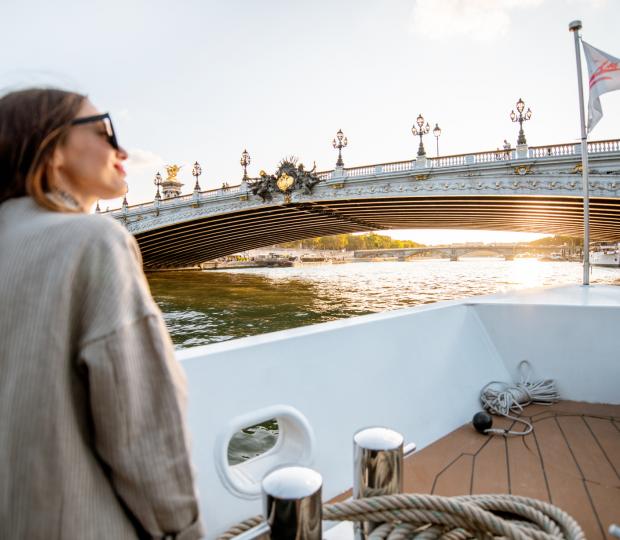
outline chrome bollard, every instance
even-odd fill
[[[291,466],[278,469],[265,476],[262,483],[264,508],[264,514],[271,531],[271,540],[322,540],[322,502],[321,498],[322,478],[320,474],[308,468],[296,466]]]
[[[403,450],[404,438],[400,433],[383,427],[374,427],[359,431],[354,436],[354,474],[353,495],[354,499],[401,493],[403,488]],[[371,522],[355,522],[354,527],[356,540],[365,540],[379,524]]]

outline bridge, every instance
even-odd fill
[[[209,191],[194,190],[192,194],[122,208],[109,213],[135,235],[142,251],[144,266],[148,269],[185,267],[245,250],[318,236],[378,230],[428,228],[517,231],[579,236],[583,234],[582,207],[581,143],[570,143],[429,158],[422,156],[412,160],[347,168],[341,167],[317,173],[319,182],[310,189],[293,189],[291,182],[281,183],[268,199],[252,194],[252,188],[260,179],[244,179],[239,186]],[[596,241],[620,241],[620,140],[588,142],[591,240]]]
[[[355,250],[354,254],[354,258],[365,258],[384,257],[404,259],[421,255],[438,255],[449,258],[454,261],[463,256],[480,253],[491,253],[503,257],[507,260],[511,260],[519,253],[537,253],[548,254],[553,252],[557,252],[569,256],[569,248],[566,246],[534,246],[527,244],[482,244],[470,243],[465,245],[426,246],[422,247],[373,249]]]

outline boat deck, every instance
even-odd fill
[[[524,437],[487,436],[477,433],[469,423],[405,459],[404,488],[406,492],[428,493],[447,496],[488,493],[507,493],[545,500],[565,510],[579,522],[589,540],[611,538],[607,533],[610,523],[620,523],[620,405],[593,404],[568,401],[562,401],[552,406],[532,405],[525,408],[521,417],[530,418],[534,426],[534,432]],[[499,417],[493,417],[493,427],[511,428],[513,422]],[[514,429],[520,430],[522,425],[517,423]]]
[[[525,408],[521,416],[533,422],[534,431],[526,436],[517,437],[489,436],[480,434],[468,423],[405,459],[404,474],[404,492],[433,494],[447,496],[490,493],[507,493],[535,498],[549,502],[561,508],[578,521],[588,540],[613,539],[607,532],[610,523],[620,524],[620,405],[596,404],[571,401],[562,401],[551,406],[531,405]],[[520,430],[523,426],[503,418],[493,416],[493,427]],[[334,502],[348,499],[352,495],[350,490],[329,501]]]

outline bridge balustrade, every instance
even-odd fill
[[[426,158],[426,167],[416,167],[416,159],[385,163],[317,172],[319,179],[326,181],[350,178],[372,177],[377,175],[394,174],[417,170],[422,174],[424,170],[492,164],[501,161],[521,161],[529,159],[541,160],[575,156],[580,156],[581,143],[577,142],[531,147],[527,148],[527,157],[519,158],[514,148],[444,156],[432,158]],[[199,201],[232,196],[237,197],[242,193],[242,185],[238,185],[225,188],[220,188],[199,192]],[[598,154],[612,152],[620,152],[620,139],[613,140],[593,141],[588,143],[588,154]],[[196,200],[194,193],[161,200],[159,204],[160,208],[169,208]],[[147,212],[156,209],[152,202],[127,207],[127,211]],[[117,214],[120,209],[115,209],[108,211]]]

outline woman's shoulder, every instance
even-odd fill
[[[46,229],[50,234],[67,239],[72,244],[92,244],[113,246],[120,244],[124,245],[133,241],[133,237],[122,224],[110,216],[95,214],[52,212],[47,212],[42,216],[40,225]]]
[[[72,229],[77,233],[88,237],[94,240],[97,239],[117,241],[118,240],[125,240],[128,238],[133,238],[126,228],[111,216],[106,216],[95,214],[64,214],[66,221],[65,225]]]
[[[126,228],[112,217],[93,214],[89,215],[81,214],[68,216],[62,227],[63,231],[62,236],[69,235],[68,241],[81,252],[91,258],[94,253],[118,259],[124,258],[141,259],[135,238],[128,232]]]
[[[30,197],[21,197],[4,202],[0,207],[0,220],[9,227],[25,234],[33,234],[40,237],[44,236],[63,237],[73,241],[68,243],[75,243],[81,239],[109,241],[113,242],[130,238],[131,234],[118,222],[114,218],[105,215],[63,212],[52,211],[40,206]]]

